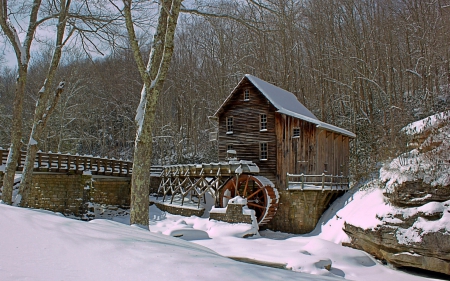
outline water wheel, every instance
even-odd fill
[[[271,181],[264,177],[246,174],[242,174],[237,178],[236,176],[229,179],[220,191],[220,201],[221,207],[225,207],[227,204],[229,199],[239,196],[247,199],[247,206],[255,211],[255,215],[260,226],[268,223],[272,219],[276,212],[278,205],[278,193]]]

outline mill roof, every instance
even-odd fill
[[[269,101],[277,110],[277,112],[315,124],[320,128],[342,134],[350,137],[355,138],[355,134],[349,131],[327,123],[321,121],[299,101],[294,94],[278,87],[250,74],[246,74],[229,96],[227,98],[217,112],[213,115],[217,117],[224,105],[228,102],[244,80],[246,79],[258,89]]]

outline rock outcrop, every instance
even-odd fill
[[[403,183],[398,186],[391,192],[385,194],[386,197],[389,198],[390,203],[396,206],[401,207],[408,207],[421,206],[427,203],[432,202],[442,202],[446,201],[450,199],[450,186],[433,186],[420,180],[414,181],[408,181]]]
[[[373,229],[365,229],[345,223],[344,230],[351,238],[351,242],[346,245],[348,246],[363,250],[378,258],[398,267],[413,267],[442,273],[450,275],[450,233],[445,229],[445,225],[441,228],[432,226],[430,231],[426,232],[426,229],[420,228],[418,224],[425,222],[438,222],[434,225],[439,225],[439,221],[444,219],[444,216],[450,217],[450,200],[439,204],[436,209],[441,211],[433,212],[423,212],[417,211],[418,208],[407,208],[399,209],[400,212],[391,216],[379,219],[382,224]],[[414,214],[410,216],[403,216],[409,212]],[[403,214],[399,213],[404,210]]]
[[[450,110],[411,124],[404,128],[405,132],[410,135],[414,143],[410,152],[401,155],[385,165],[380,171],[380,178],[384,195],[392,209],[387,214],[377,217],[379,223],[376,227],[365,229],[357,225],[345,223],[344,230],[352,240],[345,245],[363,250],[397,267],[413,267],[442,273],[450,275],[450,141],[448,137],[450,133]]]

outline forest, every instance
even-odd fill
[[[411,122],[450,108],[450,0],[222,0],[218,1],[187,1],[181,11],[175,35],[175,48],[163,90],[159,97],[153,131],[153,148],[152,163],[158,165],[217,161],[217,141],[209,141],[209,134],[217,130],[216,124],[210,118],[246,73],[251,74],[291,92],[322,121],[350,130],[358,136],[351,144],[351,173],[356,181],[379,169],[380,163],[406,149],[406,142],[400,133],[401,128]],[[97,41],[75,40],[64,47],[54,83],[64,80],[66,85],[57,105],[42,134],[39,150],[46,151],[119,158],[132,160],[136,131],[135,117],[143,84],[124,30],[111,18],[108,36],[98,36]],[[23,119],[23,139],[27,140],[31,130],[35,106],[48,68],[51,62],[52,45],[40,39],[38,48],[32,50],[25,92]],[[18,68],[7,63],[10,52],[6,38],[0,35],[0,147],[8,148],[10,144],[14,93]],[[148,57],[152,44],[152,28],[141,24],[138,35],[141,51]],[[138,1],[145,7],[134,13],[151,13],[151,2],[147,8],[145,1]]]

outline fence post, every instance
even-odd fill
[[[286,189],[289,190],[289,173],[287,173],[286,180]]]
[[[303,191],[304,187],[305,177],[303,173],[301,175],[301,180],[302,182],[301,187]]]
[[[324,189],[324,185],[325,177],[325,173],[322,173],[322,192]]]

